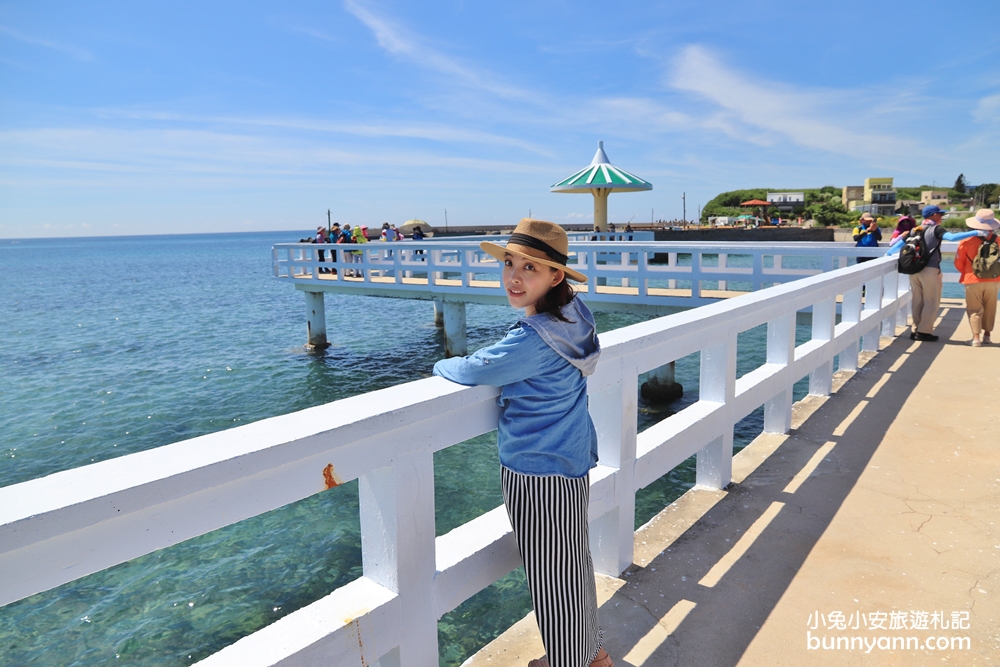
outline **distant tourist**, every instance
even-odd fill
[[[632,233],[633,229],[629,222],[627,222],[625,227],[624,230],[626,233]]]
[[[986,232],[971,231],[960,233],[946,233],[940,224],[945,212],[937,206],[931,205],[922,209],[923,221],[922,225],[914,228],[909,235],[898,237],[887,254],[892,255],[899,251],[907,239],[917,234],[922,235],[924,245],[927,250],[927,263],[919,272],[909,276],[911,295],[912,328],[909,339],[927,342],[939,341],[939,336],[933,334],[934,323],[937,318],[942,288],[942,277],[940,268],[941,256],[940,244],[942,240],[949,241],[960,241]]]
[[[567,266],[568,238],[565,230],[553,223],[523,218],[504,247],[485,241],[480,248],[502,262],[502,281],[510,304],[525,313],[499,342],[470,355],[436,362],[433,373],[464,385],[486,385],[501,387],[498,441],[503,498],[522,560],[540,634],[550,664],[554,667],[612,667],[612,660],[601,646],[594,571],[588,536],[588,472],[597,464],[597,434],[587,406],[587,377],[594,371],[601,351],[592,314],[567,281],[586,282],[586,277]],[[545,664],[542,660],[532,660],[528,667]]]
[[[608,226],[608,231],[611,233],[615,233],[616,229],[614,223],[609,223]]]
[[[367,233],[367,228],[363,226],[357,225],[353,228],[352,235],[352,243],[359,244],[368,243]],[[363,264],[364,249],[360,249],[352,250],[348,253],[351,257],[350,261],[360,264]],[[364,277],[363,269],[355,269],[350,274],[355,277]]]
[[[401,241],[405,239],[403,233],[398,229],[396,225],[392,225],[391,228],[395,238],[393,239],[396,241]]]
[[[414,241],[422,241],[424,238],[424,234],[422,229],[418,224],[413,230],[412,237]]]
[[[327,243],[334,244],[339,243],[342,235],[342,233],[339,222],[334,222],[331,228],[327,239]],[[337,263],[337,254],[336,250],[332,249],[330,251],[330,259],[331,263]],[[335,275],[337,274],[337,270],[334,266],[330,272]]]
[[[326,230],[322,227],[318,227],[313,242],[319,244],[327,244],[327,239]],[[324,249],[317,249],[318,262],[322,264],[325,260],[325,253]],[[328,269],[321,267],[319,269],[319,273],[328,273]]]
[[[979,236],[963,240],[958,247],[954,262],[956,268],[961,274],[960,282],[965,286],[966,300],[966,309],[972,333],[971,345],[975,347],[991,344],[991,333],[994,328],[1000,282],[1000,248],[996,232],[1000,227],[993,210],[987,209],[980,209],[975,216],[966,220],[966,225],[975,230],[980,230],[988,235],[984,238]]]
[[[882,233],[877,224],[877,220],[869,212],[865,212],[861,217],[859,224],[854,230],[853,235],[857,247],[878,247],[879,242],[882,238]],[[875,257],[859,257],[857,259],[857,263],[861,263],[869,261]]]
[[[908,215],[903,214],[899,219],[891,237],[890,243],[894,243],[899,236],[906,236],[916,225],[915,219]]]

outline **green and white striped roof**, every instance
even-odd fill
[[[652,190],[652,184],[630,173],[611,164],[603,148],[602,140],[590,165],[550,187],[551,192],[589,192],[595,189],[607,190],[610,192]]]

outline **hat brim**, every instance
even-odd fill
[[[509,247],[501,246],[491,242],[485,241],[480,243],[480,248],[487,253],[503,263],[505,254],[511,254],[564,271],[567,277],[577,282],[584,283],[588,280],[586,276],[565,265],[560,264],[550,259],[544,257],[540,257]]]
[[[995,231],[1000,229],[1000,223],[996,220],[986,221],[982,221],[975,217],[966,219],[966,225],[973,229],[988,231]]]

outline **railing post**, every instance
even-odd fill
[[[429,601],[433,599],[433,583],[436,570],[433,454],[428,450],[398,459],[394,465],[375,470],[359,478],[359,491],[363,570],[364,576],[397,593],[400,601],[402,625],[400,629],[398,658],[400,667],[421,667],[438,664],[437,617],[428,608]]]
[[[762,289],[764,275],[763,260],[763,251],[758,250],[753,253],[753,276],[752,291],[758,291]]]
[[[468,270],[471,266],[473,262],[474,251],[470,250],[463,251],[460,251],[459,256],[461,268],[461,284],[463,288],[467,288],[471,287],[472,273]]]
[[[700,250],[692,250],[692,262],[691,266],[692,270],[691,279],[691,295],[692,299],[701,298],[701,284],[700,286],[703,254]]]
[[[864,312],[873,313],[881,309],[882,301],[882,278],[880,276],[865,282],[865,289]],[[866,332],[862,341],[862,350],[867,351],[878,351],[879,347],[879,339],[880,331],[878,327],[875,327]]]
[[[796,320],[796,313],[790,313],[768,322],[767,328],[766,363],[784,367],[783,374],[787,379],[784,391],[766,402],[764,408],[764,433],[786,433],[791,429],[792,406],[792,390],[793,386],[790,369],[794,359]]]
[[[897,311],[896,321],[896,325],[900,327],[907,328],[909,324],[909,317],[911,310],[911,301],[907,300],[906,304]],[[910,291],[910,285],[909,276],[904,277],[897,274],[897,284],[896,299],[900,298]]]
[[[836,302],[834,298],[829,298],[813,305],[812,312],[812,340],[829,342],[833,339],[834,331]],[[810,373],[809,388],[809,395],[828,396],[832,390],[833,360],[831,351],[825,345],[823,353],[824,361]]]
[[[718,271],[723,272],[727,268],[728,258],[728,254],[720,252],[718,256]],[[717,281],[719,291],[727,291],[727,282],[724,278]]]
[[[858,324],[861,320],[862,296],[862,289],[860,286],[845,292],[843,296],[841,322],[843,326],[851,325],[856,329]],[[858,366],[858,351],[859,337],[856,332],[851,337],[851,342],[839,354],[839,369],[844,370],[856,370]]]
[[[735,397],[737,334],[734,330],[728,334],[723,342],[701,349],[700,370],[700,400],[731,406]],[[716,489],[724,488],[732,479],[733,424],[727,416],[723,425],[723,434],[697,452],[696,483],[699,486]]]
[[[637,270],[638,280],[638,294],[640,298],[644,298],[648,296],[648,274],[649,254],[644,250],[638,253],[638,266]]]
[[[891,306],[897,297],[897,285],[899,274],[895,271],[891,271],[883,276],[883,291],[882,308]],[[895,337],[895,316],[883,318],[881,335],[890,338]]]
[[[635,466],[638,398],[638,371],[633,367],[621,368],[620,380],[606,389],[592,393],[589,398],[589,407],[598,435],[598,450],[600,462],[604,465],[615,468],[615,508],[593,521],[590,527],[590,543],[596,572],[616,577],[631,565],[633,561],[635,505],[634,470]]]

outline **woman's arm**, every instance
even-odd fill
[[[540,363],[546,349],[550,349],[536,332],[527,327],[518,327],[508,332],[502,340],[495,344],[481,349],[466,357],[454,357],[439,361],[434,365],[433,374],[463,385],[486,385],[500,387],[526,379],[538,373]]]
[[[976,230],[972,230],[965,232],[949,232],[942,235],[942,240],[949,241],[958,241],[977,236],[985,236],[987,233]]]

